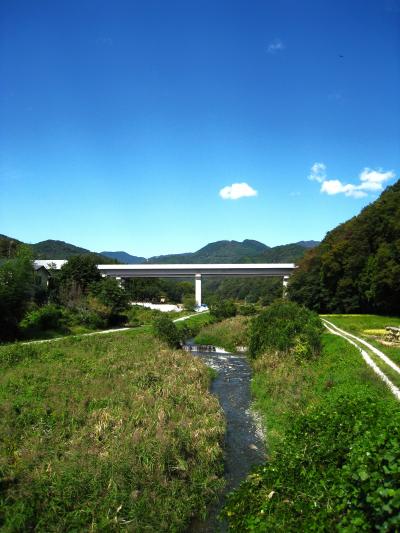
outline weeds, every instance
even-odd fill
[[[248,346],[248,336],[247,332],[248,328],[249,318],[242,316],[237,316],[220,322],[214,323],[202,328],[195,338],[195,342],[198,344],[207,345],[215,345],[223,348],[231,352],[235,351],[238,346]]]
[[[184,529],[192,516],[203,512],[222,484],[222,454],[220,445],[224,432],[223,421],[217,402],[208,392],[209,374],[199,361],[184,353],[167,349],[149,334],[137,331],[105,337],[67,338],[56,343],[31,346],[16,345],[0,347],[0,528],[8,532],[34,529],[38,531],[86,530],[97,531],[178,531]]]

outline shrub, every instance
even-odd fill
[[[357,392],[328,398],[317,406],[313,406],[305,413],[297,416],[281,443],[274,460],[256,469],[229,498],[224,514],[230,522],[230,531],[336,531],[372,531],[398,531],[400,526],[399,504],[400,492],[397,476],[400,468],[399,439],[400,417],[398,411],[379,399],[377,395],[369,395]]]
[[[182,301],[185,310],[192,311],[194,310],[196,306],[196,302],[194,297],[188,294],[183,296]]]
[[[107,319],[96,311],[95,310],[82,307],[74,313],[74,320],[75,324],[81,326],[85,326],[91,329],[102,329],[106,328],[107,324]]]
[[[55,331],[65,329],[62,310],[58,307],[52,304],[49,304],[29,312],[19,324],[20,330],[23,336],[28,337],[33,337],[43,332],[51,330]]]
[[[317,314],[293,302],[285,301],[280,300],[274,303],[265,311],[253,319],[250,329],[250,339],[249,350],[251,355],[255,357],[264,351],[270,349],[285,353],[291,353],[301,359],[305,359],[310,358],[319,354],[321,350],[321,336],[323,329],[323,325]]]
[[[232,317],[237,314],[237,308],[235,304],[232,300],[218,300],[211,303],[210,308],[210,313],[215,319],[220,320]]]
[[[247,316],[256,315],[258,311],[257,312],[257,308],[255,305],[247,304],[239,307],[238,312],[240,315]]]
[[[169,318],[165,316],[160,316],[154,320],[153,325],[156,336],[161,340],[167,343],[170,347],[175,348],[180,347],[181,336],[178,329],[173,321]]]

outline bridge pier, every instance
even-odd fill
[[[197,306],[201,306],[202,292],[202,283],[201,274],[195,274],[195,301]]]
[[[287,287],[290,276],[284,276],[283,279],[283,297],[284,299],[287,298]]]

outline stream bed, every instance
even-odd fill
[[[227,531],[227,526],[216,519],[224,504],[226,495],[239,485],[254,466],[262,463],[265,459],[264,437],[261,424],[256,415],[251,409],[251,396],[250,391],[251,369],[245,356],[226,352],[221,349],[211,346],[199,346],[188,344],[184,348],[194,356],[201,358],[208,367],[213,368],[217,373],[217,377],[212,381],[211,392],[216,395],[223,410],[226,421],[225,448],[225,475],[226,485],[223,493],[218,501],[210,508],[207,519],[203,521],[194,521],[187,530],[192,533],[205,532],[210,533]]]

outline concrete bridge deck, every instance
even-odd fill
[[[194,277],[197,275],[237,276],[241,277],[252,276],[288,276],[295,270],[296,265],[292,263],[278,264],[262,264],[247,263],[243,264],[148,264],[118,265],[114,264],[102,265],[98,265],[98,268],[102,274],[109,276],[125,278],[134,277]]]
[[[201,288],[202,275],[210,276],[251,277],[257,276],[276,277],[283,277],[283,284],[285,289],[290,274],[295,270],[296,265],[292,263],[276,264],[261,264],[248,263],[244,264],[168,264],[110,265],[98,265],[99,271],[104,275],[123,279],[137,277],[143,278],[150,277],[195,277],[195,296],[196,304],[200,306],[202,301]]]

